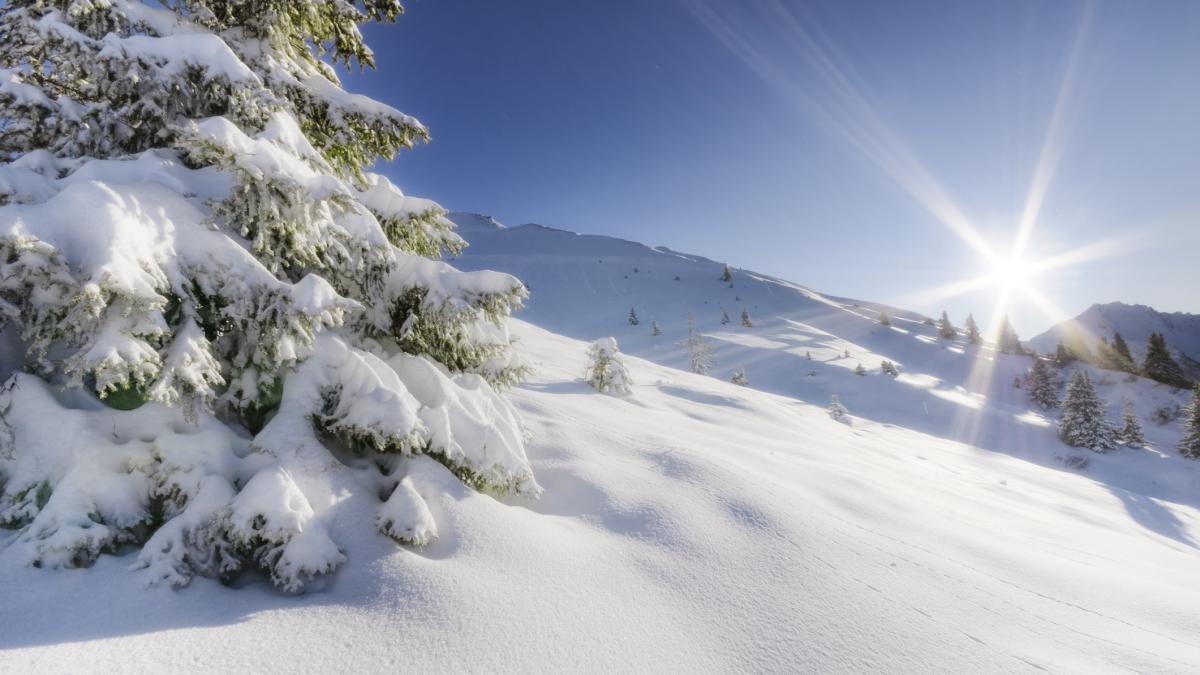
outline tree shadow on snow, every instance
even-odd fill
[[[1157,534],[1174,540],[1193,548],[1200,548],[1194,540],[1188,535],[1182,522],[1176,515],[1154,498],[1114,486],[1106,486],[1114,496],[1119,498],[1133,520],[1143,527]]]

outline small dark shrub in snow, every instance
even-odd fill
[[[1178,419],[1182,413],[1182,408],[1178,404],[1170,403],[1155,408],[1150,417],[1151,421],[1160,426],[1166,425]]]
[[[1081,471],[1086,470],[1090,463],[1090,459],[1085,456],[1079,455],[1070,455],[1059,458],[1065,468],[1076,471]]]

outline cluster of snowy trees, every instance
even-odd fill
[[[945,339],[955,339],[959,336],[959,332],[950,321],[947,312],[943,311],[941,317],[936,323],[936,327],[940,336]],[[982,338],[977,324],[973,317],[973,315],[969,313],[964,324],[964,331],[969,344],[978,345],[982,343]]]
[[[1140,420],[1135,407],[1129,401],[1123,406],[1121,424],[1115,426],[1107,420],[1107,406],[1096,390],[1085,368],[1078,368],[1070,377],[1065,398],[1061,401],[1062,412],[1059,422],[1059,437],[1069,445],[1103,451],[1120,445],[1136,448],[1145,447],[1146,442]],[[1047,359],[1034,356],[1034,364],[1024,379],[1031,400],[1040,407],[1047,410],[1058,407],[1060,403],[1058,394],[1059,382]],[[1183,436],[1179,448],[1181,454],[1190,459],[1200,459],[1200,415],[1196,412],[1200,405],[1200,385],[1193,391],[1193,397],[1183,414]]]
[[[194,575],[223,576],[259,566],[283,589],[294,590],[345,561],[325,519],[339,452],[366,457],[363,490],[382,497],[376,519],[380,532],[417,545],[436,537],[436,526],[422,497],[422,482],[446,469],[477,491],[538,494],[514,408],[496,392],[524,376],[502,320],[528,293],[516,278],[492,272],[461,273],[439,259],[465,246],[438,204],[408,196],[369,166],[429,137],[421,122],[379,102],[343,91],[333,66],[374,66],[359,24],[394,21],[403,12],[399,0],[189,0],[185,2],[9,0],[0,10],[0,320],[25,353],[0,394],[0,524],[21,529],[10,544],[35,565],[84,566],[103,552],[134,543],[151,581],[185,585]]]
[[[1075,361],[1085,361],[1106,369],[1120,371],[1142,376],[1175,387],[1184,388],[1192,385],[1184,370],[1172,355],[1164,336],[1155,332],[1149,336],[1142,362],[1138,364],[1123,336],[1115,331],[1111,341],[1102,335],[1094,353],[1079,337],[1057,345],[1054,358],[1059,365],[1065,365]]]

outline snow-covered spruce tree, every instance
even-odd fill
[[[949,319],[947,314],[944,310],[937,324],[940,337],[947,339],[953,339],[957,337],[957,331]]]
[[[1058,384],[1055,380],[1054,374],[1044,359],[1034,356],[1034,363],[1025,379],[1030,399],[1041,408],[1048,409],[1056,408],[1059,404],[1058,393]]]
[[[1059,426],[1059,437],[1069,445],[1103,451],[1115,447],[1114,428],[1106,421],[1106,406],[1095,390],[1085,370],[1080,369],[1073,374],[1068,387]]]
[[[1114,332],[1112,343],[1112,347],[1123,366],[1123,370],[1130,372],[1136,372],[1136,367],[1135,362],[1127,343],[1119,332]]]
[[[21,530],[10,545],[35,566],[81,566],[119,545],[141,544],[138,562],[153,582],[185,585],[194,575],[227,576],[245,567],[260,566],[283,589],[294,590],[345,560],[327,525],[335,494],[349,490],[383,497],[375,526],[398,541],[423,544],[437,532],[421,494],[430,475],[447,469],[476,490],[537,494],[516,413],[494,390],[524,374],[501,319],[527,294],[515,277],[491,272],[461,273],[436,258],[464,246],[439,206],[407,195],[367,167],[428,136],[420,122],[374,100],[344,92],[332,66],[374,65],[357,25],[394,19],[403,11],[398,0],[321,1],[283,0],[9,0],[0,7],[0,314],[25,355],[0,392],[0,524]],[[352,481],[333,469],[354,456],[368,471]]]
[[[1144,448],[1146,443],[1141,425],[1135,408],[1132,402],[1126,402],[1123,408],[1122,417],[1122,424],[1117,432],[1116,439],[1118,443],[1133,448]]]
[[[861,376],[866,376],[867,372],[860,362],[854,369],[854,374]]]
[[[881,373],[894,377],[898,377],[899,372],[894,363],[889,360],[881,360]]]
[[[879,314],[878,319],[879,324],[885,326],[890,326],[891,324],[890,319],[885,311],[880,310]]]
[[[1066,367],[1078,360],[1076,355],[1061,341],[1056,344],[1054,359],[1056,365],[1060,367]]]
[[[722,316],[720,321],[721,325],[727,325],[732,322],[726,310],[722,310]]]
[[[1024,350],[1016,333],[1012,327],[1007,317],[1003,317],[997,335],[997,348],[1000,352],[1016,354],[1023,354]]]
[[[736,385],[743,386],[748,386],[748,380],[744,369],[739,369],[734,371],[731,377],[731,382]]]
[[[639,325],[640,321],[636,314],[635,308],[631,308],[627,320],[628,324],[634,326]]]
[[[1143,371],[1147,377],[1163,383],[1178,387],[1186,387],[1190,384],[1182,369],[1171,355],[1163,335],[1159,333],[1152,333],[1149,338],[1143,363]]]
[[[652,332],[652,336],[658,336],[662,335],[662,331],[658,324],[657,324],[656,320],[652,319],[652,323],[651,328]]]
[[[584,379],[599,392],[616,396],[626,396],[632,393],[633,384],[614,337],[605,337],[595,341],[588,348],[588,363]]]
[[[747,310],[743,309],[741,316],[741,325],[744,327],[753,327],[754,325]]]
[[[689,312],[687,322],[687,336],[677,344],[684,349],[688,357],[690,370],[698,374],[706,374],[715,364],[715,357],[712,349],[705,337],[697,329],[693,315]]]
[[[964,325],[967,333],[968,344],[977,345],[981,344],[982,340],[978,326],[972,315],[969,313]]]
[[[732,278],[731,270],[728,264],[725,264],[722,275],[720,278],[721,281],[726,282],[731,282]]]
[[[1178,447],[1181,455],[1186,458],[1200,461],[1200,384],[1193,389],[1193,397],[1183,418],[1183,435]]]
[[[849,412],[840,401],[839,397],[833,393],[828,407],[827,412],[832,419],[841,423],[850,424]]]

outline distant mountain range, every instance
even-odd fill
[[[1200,315],[1177,312],[1173,313],[1160,312],[1148,306],[1114,302],[1093,305],[1073,319],[1062,322],[1028,341],[1029,345],[1043,353],[1053,351],[1060,341],[1067,344],[1078,340],[1093,350],[1101,337],[1112,341],[1114,333],[1120,332],[1136,358],[1140,360],[1144,355],[1147,340],[1152,332],[1162,333],[1172,352],[1188,372],[1194,377],[1200,376]]]

